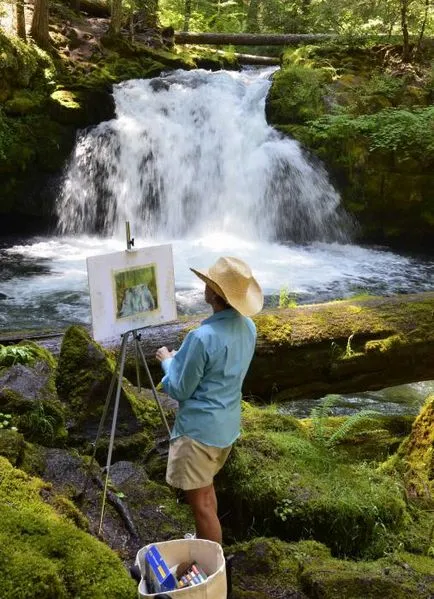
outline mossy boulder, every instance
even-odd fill
[[[270,122],[277,123],[283,125],[290,123],[303,123],[318,117],[323,114],[325,110],[323,86],[328,77],[325,73],[317,69],[304,67],[299,65],[292,65],[277,72],[273,78],[273,83],[266,102],[266,114]]]
[[[314,539],[327,544],[335,555],[375,555],[383,550],[382,539],[385,531],[396,531],[409,520],[405,500],[400,481],[376,471],[372,465],[348,463],[348,459],[334,452],[320,439],[313,440],[290,421],[286,425],[286,430],[278,430],[265,418],[262,428],[257,421],[253,430],[249,430],[249,412],[260,409],[250,407],[243,419],[243,433],[240,440],[235,445],[219,482],[222,510],[230,510],[234,536],[246,534],[252,522],[257,533],[275,535],[285,540]]]
[[[11,425],[16,426],[26,439],[50,446],[55,445],[62,445],[65,441],[67,434],[65,426],[65,410],[58,398],[55,383],[56,363],[54,358],[50,352],[34,343],[30,342],[23,342],[13,348],[9,348],[9,352],[15,349],[15,354],[10,354],[25,363],[14,363],[10,366],[6,365],[0,368],[0,407],[3,412],[8,411],[12,416]]]
[[[410,434],[402,443],[397,452],[383,467],[383,471],[398,471],[403,477],[407,492],[411,498],[421,500],[430,504],[434,504],[434,395],[430,395],[427,399],[418,416],[414,422]]]
[[[96,437],[97,431],[108,396],[109,397],[107,413],[103,432],[108,433],[111,428],[118,374],[113,378],[116,367],[115,359],[97,343],[93,340],[85,329],[79,326],[71,326],[65,331],[60,352],[56,383],[60,399],[67,405],[71,430],[75,438],[92,442]],[[156,429],[161,425],[155,401],[150,401],[145,392],[138,394],[127,380],[123,378],[121,390],[116,432],[118,436],[123,437],[137,433],[146,427],[149,432]],[[111,383],[111,395],[109,392]]]
[[[233,599],[262,599],[270,597],[290,597],[296,599],[377,599],[381,597],[388,599],[412,597],[427,599],[431,597],[434,589],[433,559],[406,553],[396,553],[389,557],[372,562],[341,560],[332,557],[327,547],[315,541],[303,541],[296,543],[287,543],[275,538],[257,538],[251,541],[237,544],[227,549],[227,553],[233,554],[232,567],[234,588]]]
[[[54,599],[115,597],[121,599],[133,599],[137,594],[137,586],[124,567],[116,554],[105,545],[74,525],[69,517],[42,499],[50,495],[49,486],[39,479],[30,477],[20,470],[15,470],[6,459],[0,457],[0,559],[2,576],[0,582],[0,596],[5,599],[16,597]],[[60,501],[57,506],[65,504]]]
[[[0,429],[0,455],[8,459],[13,466],[17,465],[20,461],[24,452],[25,446],[24,436],[16,430],[8,429]]]
[[[190,507],[178,501],[175,490],[150,480],[144,466],[140,463],[124,460],[112,462],[110,469],[107,501],[104,514],[103,529],[104,539],[109,546],[118,550],[125,560],[132,564],[138,548],[152,542],[182,537],[185,532],[195,530]],[[82,526],[96,534],[98,533],[105,474],[101,472],[98,464],[94,463],[89,474],[89,460],[67,450],[57,449],[45,449],[42,453],[43,466],[40,475],[51,484],[57,495],[77,503],[86,521]]]
[[[115,110],[113,97],[110,93],[100,90],[77,90],[59,89],[51,94],[50,99],[50,115],[56,121],[63,124],[74,125],[78,127],[84,127],[114,118],[115,114]]]
[[[339,416],[302,419],[302,425],[311,437],[319,433],[322,437],[323,441],[329,448],[338,453],[343,459],[347,458],[349,462],[358,462],[370,461],[377,463],[382,462],[395,453],[405,437],[409,434],[415,417],[410,415],[406,416],[391,416],[372,413],[368,410],[363,417],[364,412],[358,412],[351,416]]]

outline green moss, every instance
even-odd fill
[[[385,339],[370,341],[365,344],[365,350],[367,354],[371,352],[376,353],[392,353],[394,349],[399,349],[404,343],[405,345],[405,340],[402,335],[396,334],[398,335],[393,335]]]
[[[6,114],[15,115],[24,115],[41,112],[45,105],[46,97],[39,92],[35,92],[26,90],[18,90],[13,93],[13,95],[4,105],[4,107]]]
[[[6,460],[0,457],[0,538],[3,549],[0,554],[2,576],[0,582],[0,595],[6,599],[14,597],[43,597],[47,599],[65,599],[74,597],[91,598],[115,597],[130,599],[137,595],[137,587],[115,554],[106,546],[72,524],[41,499],[44,483],[12,468]]]
[[[59,396],[67,405],[71,419],[74,424],[74,431],[80,432],[84,425],[100,420],[113,376],[115,365],[112,355],[90,338],[89,334],[83,327],[73,326],[68,328],[63,337],[56,380]],[[122,383],[117,431],[124,436],[145,428],[148,436],[162,426],[157,405],[155,401],[148,391],[144,390],[140,393],[124,378]],[[148,441],[145,434],[141,439],[141,448],[146,448]],[[124,450],[128,454],[130,442],[125,440]]]
[[[285,344],[291,341],[292,326],[288,320],[274,314],[268,315],[263,314],[253,318],[259,334],[265,338],[269,343],[279,345],[285,343]]]
[[[65,90],[59,90],[52,93],[50,97],[55,102],[61,105],[64,109],[71,110],[80,110],[81,108],[80,99],[77,94],[71,91]]]
[[[397,451],[399,445],[405,436],[409,434],[414,418],[413,416],[389,416],[377,414],[377,416],[360,420],[338,443],[333,445],[333,450],[350,463],[356,461],[366,461],[381,462]],[[340,429],[344,427],[349,417],[345,416],[325,417],[321,425],[321,433],[325,443]],[[302,426],[310,437],[314,435],[315,428],[312,418],[306,418],[301,421]]]
[[[289,415],[280,413],[277,406],[268,406],[265,408],[259,408],[252,405],[246,401],[242,401],[242,428],[250,432],[267,432],[302,431],[302,425],[299,420]]]
[[[24,452],[24,438],[22,434],[17,431],[6,429],[0,429],[0,455],[8,459],[13,465],[17,465],[21,459]]]
[[[403,494],[399,482],[388,476],[384,476],[365,463],[349,464],[347,459],[310,440],[301,431],[275,432],[267,428],[268,424],[265,418],[265,427],[262,431],[258,420],[250,432],[247,419],[241,440],[236,444],[223,473],[220,489],[234,515],[234,521],[241,526],[234,533],[240,535],[254,518],[257,533],[275,534],[285,540],[311,538],[325,543],[338,555],[361,555],[369,553],[385,530],[395,530],[404,524],[408,517]]]
[[[72,413],[78,413],[83,416],[83,411],[87,414],[100,413],[104,404],[105,396],[115,365],[109,360],[101,346],[93,341],[86,330],[79,326],[71,326],[66,331],[63,337],[56,380],[56,385],[60,398],[70,406]]]
[[[290,123],[302,123],[317,118],[324,113],[323,92],[323,87],[329,76],[323,71],[293,64],[280,70],[273,76],[273,84],[267,99],[266,109],[269,122],[282,125]]]
[[[233,562],[234,599],[253,597],[298,596],[327,599],[377,599],[381,597],[388,599],[411,597],[425,599],[431,595],[434,583],[432,576],[434,560],[405,553],[394,553],[389,557],[376,561],[367,562],[333,559],[324,545],[309,540],[296,543],[286,543],[273,538],[258,538],[251,541],[231,546],[227,551],[234,555]]]
[[[45,457],[44,448],[40,445],[28,442],[25,442],[24,447],[24,451],[19,461],[16,465],[26,473],[32,476],[40,476],[43,474],[45,467]]]
[[[403,478],[409,497],[422,500],[430,505],[433,505],[434,487],[434,396],[430,395],[427,399],[412,427],[411,433],[402,443],[396,455],[382,466],[381,470],[387,472],[398,471]]]
[[[300,578],[301,587],[307,594],[316,593],[325,599],[337,597],[344,599],[376,599],[380,597],[387,599],[405,599],[410,596],[423,598],[429,596],[433,589],[432,579],[425,570],[427,564],[422,560],[418,563],[414,562],[414,568],[410,567],[404,555],[373,562],[356,563],[347,561],[330,560],[327,564],[315,563],[305,568]],[[434,560],[428,560],[432,571]]]

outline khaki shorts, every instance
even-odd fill
[[[206,445],[199,442],[186,436],[181,436],[170,442],[169,454],[166,475],[166,480],[169,485],[185,490],[197,489],[211,485],[214,477],[223,466],[228,457],[232,447],[220,448]]]

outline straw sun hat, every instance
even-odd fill
[[[262,291],[259,285],[253,276],[250,268],[246,263],[239,259],[234,257],[221,257],[207,270],[198,270],[191,268],[192,271],[231,306],[245,316],[252,316],[258,313],[262,309],[264,300]]]

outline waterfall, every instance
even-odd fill
[[[237,72],[177,71],[149,80],[129,80],[114,87],[116,118],[81,133],[66,173],[58,204],[59,229],[61,233],[101,233],[114,236],[123,232],[125,220],[133,223],[135,232],[143,237],[177,239],[203,235],[217,231],[263,241],[288,240],[295,242],[320,241],[348,241],[349,220],[340,207],[340,198],[328,180],[327,174],[320,164],[310,162],[298,142],[280,134],[266,123],[264,107],[272,69]]]

